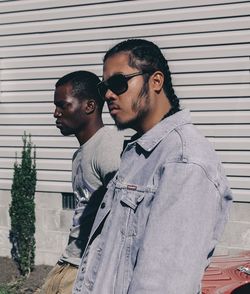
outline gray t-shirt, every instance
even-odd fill
[[[120,155],[122,151],[123,143],[123,136],[116,130],[105,126],[100,129],[84,144],[77,150],[73,156],[72,169],[72,183],[73,191],[78,201],[73,218],[73,223],[70,232],[68,244],[59,261],[65,261],[74,265],[78,266],[87,242],[90,231],[98,208],[106,191],[106,187],[109,181],[115,175],[120,163]]]

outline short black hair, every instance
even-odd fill
[[[119,43],[107,51],[105,55],[103,60],[104,62],[110,57],[122,52],[127,53],[129,58],[129,66],[136,68],[140,71],[145,72],[150,74],[144,76],[144,81],[147,82],[150,75],[154,72],[158,70],[162,72],[164,76],[164,82],[163,89],[171,105],[171,109],[168,114],[168,116],[180,110],[179,100],[174,91],[172,84],[171,73],[169,69],[168,64],[166,59],[163,55],[160,49],[157,45],[150,41],[143,39],[129,39]]]
[[[58,80],[55,85],[56,88],[63,85],[70,84],[72,87],[72,95],[80,100],[91,99],[95,100],[99,110],[102,111],[103,105],[104,105],[104,101],[100,96],[98,91],[97,86],[100,81],[99,77],[93,73],[88,71],[76,71],[65,75]]]

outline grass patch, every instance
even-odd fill
[[[0,285],[0,294],[13,294],[17,293],[14,291],[17,291],[13,289],[12,286],[6,285]]]
[[[19,293],[19,291],[24,281],[24,278],[21,278],[17,280],[16,281],[4,284],[0,284],[0,294],[15,294]]]

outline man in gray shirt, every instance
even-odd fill
[[[68,244],[57,264],[49,274],[40,293],[48,294],[57,293],[67,294],[72,292],[72,288],[80,261],[82,255],[85,248],[96,213],[105,192],[107,184],[114,175],[119,166],[123,142],[123,138],[117,131],[104,126],[101,115],[104,102],[100,97],[97,89],[97,85],[100,81],[98,77],[94,74],[86,71],[77,71],[64,76],[57,81],[54,97],[56,125],[64,136],[75,134],[80,146],[73,156],[72,169],[72,187],[77,200],[77,206],[73,218],[73,222],[70,232]]]
[[[103,82],[98,85],[100,95],[106,100],[111,115],[119,129],[132,128],[138,132],[123,152],[118,172],[109,185],[93,225],[89,240],[81,261],[73,291],[75,294],[199,294],[202,276],[225,225],[232,197],[223,169],[210,143],[199,132],[191,122],[188,110],[180,110],[179,101],[173,90],[168,64],[158,46],[146,40],[132,39],[120,43],[109,50],[104,57]]]

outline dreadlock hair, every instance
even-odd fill
[[[56,88],[63,85],[68,84],[72,85],[72,95],[80,100],[87,100],[92,99],[96,102],[99,112],[101,112],[104,104],[104,100],[101,98],[97,89],[97,85],[100,81],[99,77],[93,73],[88,71],[76,71],[65,75],[58,80],[55,85]]]
[[[159,47],[155,44],[147,40],[141,39],[129,39],[119,43],[107,51],[105,55],[103,60],[104,62],[110,57],[116,54],[123,52],[127,53],[129,57],[129,66],[136,68],[140,71],[142,71],[149,74],[144,74],[144,83],[146,84],[151,74],[157,71],[161,71],[164,76],[164,82],[163,89],[171,105],[171,109],[167,115],[168,116],[177,112],[180,110],[179,100],[174,91],[172,84],[171,74],[168,65],[167,61],[163,55]]]

